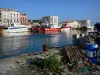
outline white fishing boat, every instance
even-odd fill
[[[29,31],[30,26],[29,28],[29,26],[21,25],[17,25],[14,23],[15,24],[11,24],[8,28],[3,30],[5,32],[13,33],[20,32],[25,32]]]
[[[61,29],[62,32],[65,32],[70,30],[71,29],[71,25],[67,24],[64,28]]]

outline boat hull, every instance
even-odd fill
[[[17,33],[21,32],[25,32],[29,31],[28,28],[23,28],[19,29],[6,29],[2,31],[12,33],[16,33],[19,32]]]
[[[61,28],[47,28],[49,29],[46,28],[45,30],[45,34],[51,34],[59,32],[61,32]]]
[[[32,28],[32,32],[35,33],[36,30],[37,32],[38,33],[42,33],[49,34],[57,32],[61,32],[61,28]]]
[[[70,28],[63,28],[62,27],[61,32],[64,32],[70,30]]]

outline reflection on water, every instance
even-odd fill
[[[80,32],[75,30],[73,31],[69,31],[71,30],[63,32],[53,35],[55,34],[51,35],[43,34],[38,34],[22,33],[5,33],[5,34],[3,33],[1,37],[0,35],[0,58],[4,58],[12,56],[21,54],[26,53],[37,52],[42,50],[43,43],[44,44],[49,44],[49,46],[64,46],[70,44],[72,44],[72,35],[75,34],[79,34]]]

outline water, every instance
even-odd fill
[[[12,33],[6,34],[8,33],[3,33],[0,37],[0,59],[14,56],[21,54],[27,53],[36,52],[42,51],[42,48],[43,44],[48,44],[50,46],[59,46],[61,47],[67,45],[72,44],[72,35],[74,34],[78,34],[81,32],[74,30],[70,31],[70,30],[68,31],[59,33],[54,35],[55,34],[50,35],[46,34],[36,34],[26,33],[28,34],[24,33]]]

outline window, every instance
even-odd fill
[[[10,20],[11,22],[13,21],[11,20]]]
[[[19,22],[18,19],[17,22]]]
[[[56,18],[55,20],[54,18],[54,22],[57,22]]]
[[[13,21],[16,22],[16,20]]]
[[[12,27],[14,27],[14,24],[11,24]]]
[[[26,21],[24,21],[24,24],[26,24]]]
[[[22,20],[22,17],[21,18]]]

